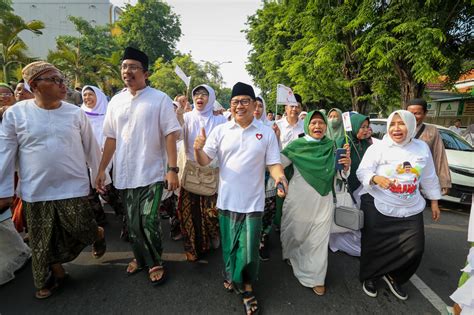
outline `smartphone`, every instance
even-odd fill
[[[282,190],[285,194],[286,193],[283,183],[281,183],[281,182],[277,184],[277,189],[278,189]]]
[[[341,158],[345,157],[346,151],[347,150],[343,148],[340,148],[336,149],[335,165],[335,169],[338,170],[342,170],[344,169],[344,165],[343,164],[339,164],[338,162]]]

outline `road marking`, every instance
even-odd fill
[[[447,306],[441,298],[429,287],[415,274],[410,278],[410,281],[421,293],[441,314],[448,314],[447,310]]]
[[[133,259],[133,252],[113,252],[107,251],[104,256],[99,259],[91,259],[91,252],[81,252],[79,256],[73,261],[74,264],[81,265],[98,265],[96,264],[105,265],[122,265],[126,266],[128,263],[117,262],[116,260]],[[188,260],[185,253],[163,253],[161,258],[165,261],[183,262]]]

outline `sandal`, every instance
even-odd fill
[[[58,283],[54,276],[50,275],[47,280],[45,285],[46,286],[41,289],[36,291],[35,296],[38,299],[44,299],[48,298],[53,294],[53,290],[57,288],[58,287]]]
[[[242,300],[244,307],[245,314],[250,315],[258,314],[259,310],[260,310],[255,296],[252,291],[244,291],[242,295],[243,299]]]
[[[102,238],[94,242],[92,246],[93,247],[92,256],[97,259],[101,258],[105,253],[106,251],[106,246],[105,235],[105,231],[104,234]]]
[[[323,296],[326,292],[326,288],[323,284],[323,286],[316,286],[312,288],[313,292],[317,295],[319,296]]]
[[[139,266],[136,259],[134,259],[128,264],[126,272],[128,276],[134,275],[135,274],[141,271],[142,271],[143,268]]]
[[[166,280],[166,274],[165,270],[163,266],[155,266],[149,269],[149,273],[150,281],[153,286],[155,286],[163,284]],[[161,277],[158,279],[154,279],[154,276],[160,273],[161,273]]]
[[[234,288],[232,282],[228,280],[224,280],[223,285],[225,290],[230,293],[234,291]]]

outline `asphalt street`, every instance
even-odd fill
[[[119,239],[120,221],[112,214],[108,214],[108,223],[106,230],[108,245],[108,252],[99,261],[91,257],[91,248],[86,248],[78,258],[65,266],[71,277],[66,284],[51,297],[41,301],[34,298],[35,289],[32,282],[31,265],[27,265],[12,282],[0,287],[0,314],[220,314],[243,314],[243,307],[238,294],[225,292],[222,285],[222,260],[220,250],[212,251],[205,260],[197,263],[186,262],[181,241],[172,241],[169,236],[167,220],[162,220],[166,266],[169,277],[164,285],[152,288],[145,271],[129,277],[124,270],[132,255],[129,244]],[[408,301],[400,301],[392,295],[383,282],[379,282],[379,297],[371,298],[363,293],[358,277],[359,259],[340,253],[330,253],[326,284],[328,292],[324,297],[316,296],[311,290],[300,285],[292,273],[291,267],[281,260],[281,251],[278,234],[273,233],[271,239],[271,260],[261,264],[259,280],[255,288],[263,314],[440,314],[439,310],[410,282],[404,286],[409,296]],[[454,291],[469,248],[467,242],[468,208],[446,203],[447,211],[442,211],[441,223],[432,223],[430,209],[425,209],[425,232],[426,236],[425,255],[416,275],[446,304],[452,304],[448,296]]]

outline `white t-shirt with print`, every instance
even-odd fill
[[[363,185],[363,188],[360,194],[369,193],[374,197],[374,202],[378,211],[385,215],[395,217],[407,217],[420,213],[425,208],[426,202],[420,192],[421,187],[424,196],[431,200],[440,200],[441,194],[439,180],[436,174],[432,157],[429,147],[423,140],[413,139],[407,144],[402,147],[391,144],[384,140],[375,143],[369,147],[364,155],[357,171],[357,176]],[[370,181],[374,175],[383,176],[389,178],[393,183],[390,189],[383,189],[376,185],[370,185]]]

